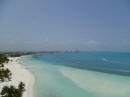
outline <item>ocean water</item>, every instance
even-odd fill
[[[85,52],[83,53],[58,53],[50,54],[36,55],[25,57],[19,60],[19,62],[25,65],[34,75],[36,79],[35,88],[35,97],[130,97],[130,53],[114,52]]]

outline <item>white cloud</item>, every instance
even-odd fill
[[[88,45],[95,45],[99,44],[99,42],[94,40],[90,40],[85,43]]]

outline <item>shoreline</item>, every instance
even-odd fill
[[[16,62],[20,65],[29,73],[30,73],[30,82],[28,88],[28,90],[27,94],[29,94],[24,96],[24,95],[23,93],[23,97],[35,97],[34,89],[35,81],[35,77],[30,70],[25,67],[24,64],[19,63],[17,60],[22,58],[26,56],[32,56],[30,55],[26,55],[22,56],[17,59],[16,58]],[[26,82],[25,85],[26,87]],[[25,90],[25,92],[26,92],[26,91]]]
[[[12,74],[11,81],[6,82],[2,82],[2,84],[0,81],[1,86],[0,84],[0,92],[2,89],[2,87],[7,85],[8,86],[12,85],[16,87],[18,86],[18,85],[21,81],[25,83],[25,92],[24,92],[22,97],[35,97],[34,92],[35,77],[34,76],[31,72],[31,71],[28,70],[24,65],[19,63],[17,60],[25,56],[20,56],[22,57],[10,57],[9,59],[13,61],[8,61],[10,62],[5,64],[5,68],[8,68],[11,72]]]

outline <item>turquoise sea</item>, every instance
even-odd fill
[[[130,53],[120,52],[83,52],[81,53],[55,53],[51,54],[35,55],[25,57],[19,60],[19,62],[25,65],[25,67],[29,69],[34,75],[36,79],[35,88],[35,97],[130,97]]]

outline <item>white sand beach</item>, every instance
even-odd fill
[[[14,85],[16,88],[18,85],[20,81],[21,83],[21,81],[25,83],[25,89],[26,89],[24,93],[23,92],[23,97],[34,97],[34,87],[35,79],[31,72],[24,67],[23,65],[18,63],[17,60],[18,59],[22,57],[19,57],[15,58],[8,58],[13,61],[8,62],[10,63],[5,64],[5,68],[9,68],[12,73],[12,77],[11,81],[5,82],[0,82],[0,93],[1,91],[3,86],[9,85],[7,86]]]

